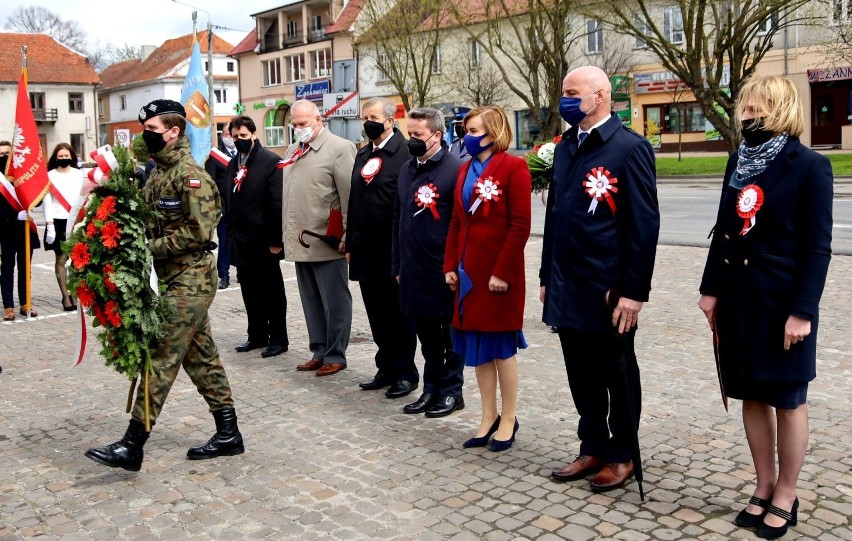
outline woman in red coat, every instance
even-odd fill
[[[516,416],[518,373],[515,355],[518,349],[527,347],[522,331],[525,296],[524,248],[530,233],[531,219],[530,191],[531,179],[525,160],[505,153],[513,136],[507,117],[501,108],[492,105],[475,108],[462,121],[466,131],[465,146],[473,158],[459,169],[454,208],[448,232],[444,264],[445,280],[456,293],[453,333],[454,350],[463,356],[467,366],[474,366],[483,406],[481,423],[475,437],[464,443],[464,447],[485,447],[492,435],[491,451],[501,451],[511,447],[519,426]],[[498,381],[502,400],[502,416],[497,411],[497,391]]]

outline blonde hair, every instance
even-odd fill
[[[495,153],[506,151],[511,144],[513,137],[512,131],[507,117],[503,109],[496,105],[484,105],[476,108],[467,113],[463,120],[463,124],[466,129],[469,118],[470,119],[479,115],[482,119],[483,127],[493,140],[492,152]]]
[[[765,129],[775,134],[786,132],[791,136],[798,137],[804,130],[805,124],[803,106],[798,92],[794,84],[788,79],[778,76],[752,76],[740,90],[735,113],[738,126],[745,107],[749,101],[763,119]]]

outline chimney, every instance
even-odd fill
[[[153,45],[142,45],[140,48],[140,60],[144,62],[157,47]]]

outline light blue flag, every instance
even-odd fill
[[[210,154],[211,146],[210,124],[214,121],[214,115],[209,102],[209,94],[207,80],[203,70],[199,43],[195,39],[193,43],[189,68],[181,94],[181,102],[184,106],[187,117],[186,133],[189,140],[192,156],[199,165],[203,165]]]

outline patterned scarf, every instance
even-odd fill
[[[729,184],[736,189],[741,189],[746,185],[749,178],[756,176],[764,172],[767,168],[770,162],[777,156],[788,140],[788,134],[785,132],[773,137],[767,142],[757,146],[751,147],[742,142],[738,150],[738,160],[736,168],[736,173]]]

